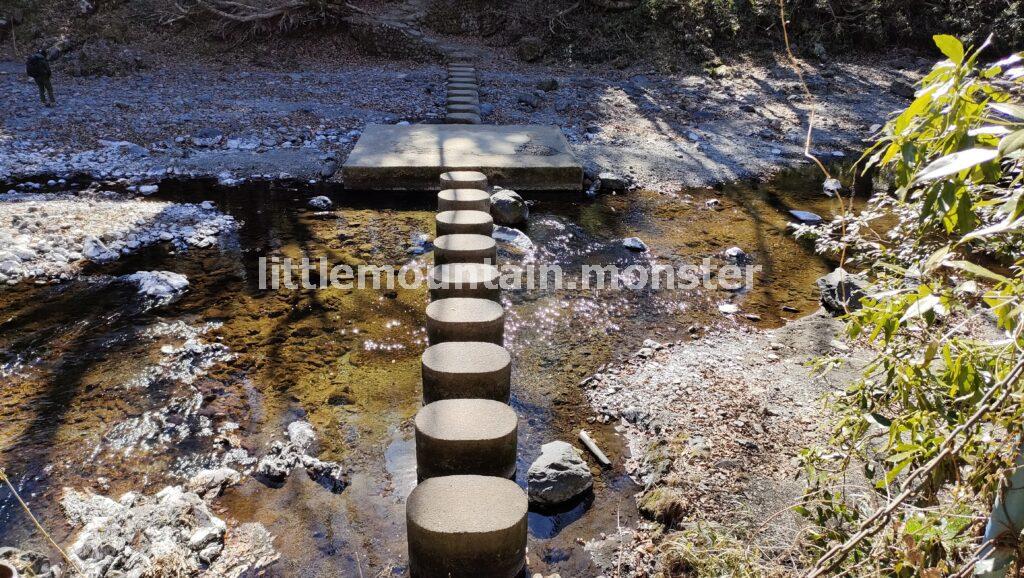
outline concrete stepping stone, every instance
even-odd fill
[[[489,236],[493,233],[493,220],[489,212],[479,211],[454,210],[456,211],[445,211],[438,213],[435,217],[436,236],[455,234],[479,234]]]
[[[479,96],[463,95],[459,95],[457,96],[448,96],[446,99],[446,105],[459,104],[479,105],[480,103]]]
[[[420,483],[408,497],[406,509],[410,574],[419,578],[511,578],[520,575],[524,570],[526,558],[528,497],[517,484],[504,478],[472,475],[459,475],[432,478]]]
[[[504,312],[502,306],[497,302],[487,299],[459,298],[434,300],[426,308],[426,327],[429,345],[448,342],[482,341],[502,345],[504,332]]]
[[[455,234],[438,237],[434,241],[434,265],[441,265],[453,263],[486,263],[495,264],[497,260],[496,242],[492,237],[474,234]]]
[[[448,82],[446,88],[448,91],[457,90],[466,90],[479,91],[479,86],[474,82]]]
[[[446,93],[448,98],[455,97],[469,96],[470,97],[479,98],[479,94],[478,90],[474,89],[470,90],[459,89],[455,90],[450,90]]]
[[[450,103],[446,105],[446,111],[449,115],[453,114],[465,113],[477,115],[481,114],[479,106],[472,104],[452,104]]]
[[[487,191],[480,188],[453,188],[441,190],[438,194],[438,211],[473,210],[488,212],[490,211],[490,195]],[[486,177],[484,177],[485,183],[481,186],[486,187]],[[482,176],[482,173],[474,173]]]
[[[414,420],[416,447],[417,473],[420,480],[443,476],[468,474],[512,478],[516,471],[518,417],[515,411],[505,403],[488,399],[446,399],[430,403],[419,410]]]
[[[478,79],[477,75],[469,73],[450,73],[448,76],[448,83],[456,83],[463,82],[468,83],[477,84],[479,79]]]
[[[451,298],[476,298],[500,301],[501,289],[499,284],[500,278],[500,271],[493,264],[459,262],[434,266],[428,278],[430,298],[436,300]]]
[[[453,113],[447,115],[445,119],[447,124],[469,124],[473,125],[480,124],[482,121],[481,116],[477,114],[465,113]]]
[[[439,178],[443,189],[487,189],[488,185],[488,179],[484,173],[476,171],[448,171],[441,174]],[[487,210],[489,212],[489,204]]]
[[[427,348],[421,356],[421,368],[424,403],[428,404],[441,399],[472,398],[489,399],[505,403],[509,401],[511,378],[511,355],[503,346],[494,343],[480,342],[451,341],[433,345]]]
[[[448,72],[448,77],[450,78],[456,76],[464,76],[471,77],[475,79],[480,78],[477,72],[474,68],[468,67],[449,67]]]

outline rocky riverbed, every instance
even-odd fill
[[[57,108],[40,108],[19,63],[0,62],[0,182],[0,367],[9,382],[0,457],[18,471],[17,485],[82,565],[99,576],[166,565],[234,577],[269,567],[282,575],[352,575],[403,571],[402,500],[415,482],[410,418],[419,404],[417,384],[424,293],[415,291],[257,291],[256,257],[325,254],[342,263],[400,263],[422,258],[431,208],[387,202],[372,206],[337,194],[337,170],[368,123],[436,122],[443,114],[443,70],[435,65],[359,58],[297,69],[176,63],[123,76],[68,77],[57,63]],[[516,408],[524,416],[519,467],[522,479],[545,445],[588,428],[614,462],[600,469],[589,456],[572,453],[577,492],[594,492],[568,512],[530,513],[530,569],[578,576],[617,571],[645,575],[656,566],[653,519],[675,533],[694,511],[715,511],[715,523],[748,524],[773,516],[796,494],[794,451],[819,434],[819,396],[834,385],[811,377],[803,363],[813,354],[853,355],[830,345],[836,322],[811,312],[818,306],[813,281],[831,267],[790,236],[791,208],[834,214],[834,202],[821,196],[820,178],[745,188],[782,168],[801,165],[806,110],[820,113],[814,152],[827,159],[844,159],[902,99],[891,83],[913,78],[924,62],[904,57],[896,66],[851,60],[806,65],[814,100],[808,102],[787,64],[773,59],[736,61],[709,74],[526,65],[498,55],[480,57],[484,122],[557,124],[587,168],[589,180],[608,170],[604,188],[618,192],[579,203],[516,204],[518,228],[499,227],[501,258],[514,262],[642,264],[745,260],[764,267],[755,287],[734,291],[600,295],[546,291],[508,294],[508,344],[515,357]],[[42,551],[11,499],[1,503],[2,539]],[[772,552],[793,533],[797,521],[786,513],[758,545]],[[155,529],[143,549],[125,550],[149,526]]]

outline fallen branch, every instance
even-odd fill
[[[581,430],[579,434],[579,439],[604,467],[608,467],[611,466],[611,462],[608,457],[604,454],[585,430]]]

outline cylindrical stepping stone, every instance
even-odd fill
[[[495,264],[497,260],[496,242],[492,237],[474,234],[456,234],[440,236],[434,240],[434,265],[442,265],[452,263],[486,263]]]
[[[512,478],[516,470],[517,434],[518,418],[515,411],[503,402],[487,399],[446,399],[430,403],[419,410],[415,418],[415,428],[417,473],[420,480],[443,476],[468,474]]]
[[[446,105],[446,112],[450,114],[457,113],[466,113],[478,115],[480,114],[480,110],[479,106],[471,104],[466,104],[450,103]]]
[[[480,101],[478,96],[448,96],[446,99],[446,104],[449,105],[456,104],[460,104],[479,105]]]
[[[447,124],[481,124],[481,116],[477,114],[465,113],[453,113],[447,115],[445,119]]]
[[[499,477],[468,475],[434,477],[421,483],[409,495],[406,507],[409,559],[411,575],[417,578],[511,578],[522,574],[526,560],[528,499],[524,491],[513,481]]]
[[[454,211],[443,211],[435,216],[436,237],[451,234],[479,234],[489,236],[493,233],[493,219],[489,213],[482,211],[475,211],[458,210]]]
[[[483,342],[450,341],[433,345],[427,348],[421,356],[421,367],[424,404],[443,399],[472,398],[488,399],[507,403],[510,396],[511,368],[511,356],[505,348],[495,343]]]
[[[488,181],[486,175],[477,171],[448,171],[440,175],[440,181],[443,189],[486,189],[488,185]]]
[[[501,304],[488,299],[451,298],[432,301],[426,308],[426,326],[428,341],[430,345],[448,342],[465,342],[476,341],[492,343],[500,345],[503,343],[504,326],[504,313]]]
[[[452,189],[444,189],[438,193],[438,211],[442,212],[446,211],[463,210],[474,210],[486,212],[490,212],[490,194],[485,190],[474,188],[454,188]]]
[[[439,265],[432,268],[428,281],[431,300],[439,300],[449,298],[476,298],[500,301],[501,292],[500,283],[500,271],[493,264],[459,262]]]

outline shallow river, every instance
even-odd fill
[[[211,248],[178,252],[158,247],[105,266],[89,266],[80,280],[60,285],[23,284],[0,292],[0,461],[44,524],[65,545],[72,539],[57,505],[63,487],[89,488],[114,496],[130,490],[154,492],[205,467],[226,463],[242,469],[246,453],[258,459],[297,417],[311,420],[321,438],[321,458],[342,462],[350,472],[349,487],[336,495],[296,471],[280,489],[249,478],[219,498],[217,510],[228,519],[262,522],[274,535],[282,557],[269,574],[284,576],[370,576],[404,572],[404,499],[416,482],[411,420],[420,405],[419,356],[425,346],[423,289],[261,290],[257,285],[259,256],[326,257],[333,263],[402,264],[418,258],[409,252],[417,235],[432,231],[432,194],[416,200],[335,197],[335,211],[319,216],[303,206],[306,193],[276,188],[217,189],[193,185],[167,196],[194,201],[211,200],[242,223],[239,232]],[[541,290],[506,292],[507,344],[514,357],[513,405],[521,417],[518,483],[525,485],[525,472],[542,444],[559,438],[574,442],[580,428],[588,429],[616,465],[597,474],[594,496],[565,512],[530,514],[530,571],[576,576],[597,574],[581,544],[635,521],[634,485],[622,470],[625,449],[613,426],[598,422],[578,383],[603,365],[632,354],[646,338],[664,341],[685,339],[711,325],[746,323],[769,328],[817,308],[813,283],[829,266],[787,233],[788,209],[799,208],[830,216],[839,204],[821,195],[817,179],[788,174],[764,186],[692,191],[673,197],[641,192],[582,201],[537,200],[525,231],[535,244],[533,251],[501,250],[503,261],[560,264],[569,272],[583,264],[695,263],[735,245],[745,249],[763,269],[752,287],[735,295],[723,290],[591,291]],[[169,270],[187,275],[191,286],[180,302],[146,310],[128,285],[110,282],[110,277],[139,270]],[[48,551],[7,490],[0,490],[0,544]],[[731,299],[761,320],[720,314],[717,305]],[[636,254],[616,241],[634,235],[646,241],[650,252]],[[704,201],[720,198],[723,210],[708,210]]]

